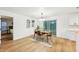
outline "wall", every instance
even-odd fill
[[[26,28],[26,21],[27,19],[34,20],[36,19],[32,18],[26,16],[20,15],[6,11],[0,10],[0,15],[9,16],[13,17],[13,38],[14,40],[26,37],[27,36],[32,35],[35,28],[34,27],[28,28]]]

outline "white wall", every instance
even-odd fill
[[[64,36],[67,29],[67,16],[58,16],[57,19],[57,37],[66,37]]]
[[[22,38],[33,34],[34,27],[33,29],[33,27],[29,28],[26,28],[26,21],[27,19],[34,20],[36,19],[32,18],[26,16],[20,15],[6,11],[0,10],[0,15],[9,16],[13,17],[13,38],[14,40]]]

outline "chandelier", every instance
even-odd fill
[[[40,15],[41,14],[40,20],[43,21],[45,20],[45,17],[44,8],[40,8],[40,13],[41,11]]]

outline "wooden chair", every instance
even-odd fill
[[[37,31],[34,31],[34,35],[33,38],[35,38],[37,33]]]
[[[42,33],[39,31],[37,31],[36,36],[36,40],[40,41],[42,38]]]
[[[47,34],[47,43],[49,43],[49,40],[53,41],[51,40],[52,36],[52,32],[51,32]]]
[[[45,35],[44,37],[45,33],[38,31],[34,33],[37,33],[35,34],[36,40],[43,41],[45,37]]]

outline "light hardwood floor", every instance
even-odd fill
[[[13,41],[11,40],[5,42],[0,45],[0,51],[3,52],[75,52],[76,50],[76,43],[77,42],[66,39],[54,37],[52,37],[52,42],[50,43],[54,43],[52,45],[52,47],[49,47],[42,44],[38,41],[34,41],[30,39],[32,39],[32,37],[29,37],[25,38]]]

